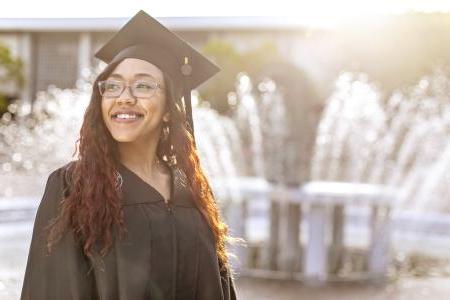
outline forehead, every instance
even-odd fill
[[[136,77],[141,77],[147,75],[155,78],[162,81],[164,77],[163,78],[163,73],[158,67],[151,63],[140,59],[130,58],[126,58],[116,66],[116,67],[111,73],[108,77],[122,77],[125,79],[130,79]]]

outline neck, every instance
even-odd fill
[[[121,163],[130,169],[138,173],[143,175],[148,178],[154,178],[160,169],[160,161],[156,154],[156,150],[158,142],[159,136],[154,135],[149,137],[144,140],[138,140],[131,142],[119,142],[118,147],[120,158]]]

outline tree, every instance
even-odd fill
[[[223,114],[229,110],[228,99],[228,93],[235,90],[235,81],[238,73],[243,72],[248,73],[251,78],[256,78],[259,74],[263,66],[274,61],[280,60],[277,48],[274,44],[268,41],[261,44],[260,46],[242,53],[238,52],[231,44],[225,41],[217,39],[213,39],[203,46],[202,52],[213,60],[222,69],[204,88],[199,90],[201,96],[210,103],[211,107]]]
[[[24,84],[23,67],[23,63],[21,59],[13,57],[9,49],[6,45],[0,43],[0,115],[7,111],[7,107],[9,103],[15,96],[7,94],[1,90],[1,86],[12,82],[18,88],[22,88]]]

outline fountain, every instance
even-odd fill
[[[363,74],[342,73],[337,80],[334,92],[329,98],[318,126],[308,179],[310,184],[303,186],[301,197],[311,198],[308,206],[321,191],[338,193],[345,203],[362,191],[370,194],[376,188],[392,194],[393,240],[396,251],[429,251],[420,241],[426,237],[441,249],[439,255],[445,255],[445,246],[450,246],[450,206],[446,200],[449,194],[450,144],[450,77],[443,71],[437,70],[406,91],[400,90],[387,97]],[[246,237],[248,248],[236,247],[241,267],[250,264],[252,246],[266,249],[257,255],[261,261],[274,250],[280,255],[283,267],[290,266],[294,272],[302,267],[299,261],[301,244],[306,244],[312,233],[303,226],[309,219],[300,219],[298,207],[282,201],[273,207],[272,197],[297,193],[300,186],[292,186],[285,170],[297,161],[292,153],[287,155],[283,152],[289,140],[289,129],[285,122],[287,106],[274,81],[266,79],[254,86],[250,78],[244,72],[236,78],[236,91],[229,94],[229,103],[234,104],[232,117],[223,116],[208,107],[206,101],[200,104],[197,93],[193,94],[195,132],[202,163],[224,214],[230,225],[232,234]],[[9,108],[11,112],[16,112],[17,119],[12,121],[11,114],[4,114],[0,126],[0,224],[20,220],[25,221],[29,232],[33,214],[39,202],[48,173],[72,159],[84,111],[90,98],[91,83],[100,69],[84,73],[84,78],[80,79],[75,90],[63,90],[53,87],[39,94],[33,106],[12,104]],[[367,212],[350,204],[342,213],[348,221],[344,228],[349,233],[343,244],[357,245],[368,232],[360,228],[368,219]],[[273,248],[268,241],[275,234],[279,243],[285,243],[295,237],[300,237],[298,244],[290,244],[285,248]],[[279,219],[277,227],[273,228],[268,217],[275,209],[279,216],[295,216]],[[288,260],[292,255],[297,255],[296,261]]]
[[[441,70],[436,70],[432,75],[422,78],[418,84],[405,92],[397,91],[383,102],[381,98],[381,92],[374,86],[368,82],[366,77],[345,73],[338,79],[335,92],[331,97],[319,127],[315,154],[311,171],[313,180],[330,180],[372,183],[395,188],[399,190],[396,207],[403,209],[448,211],[448,204],[443,200],[448,193],[448,185],[444,183],[447,176],[444,171],[448,165],[448,150],[450,135],[450,106],[448,100],[450,81]]]

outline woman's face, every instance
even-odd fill
[[[166,100],[164,88],[164,79],[162,71],[157,67],[149,62],[133,58],[127,58],[117,65],[117,67],[112,71],[107,80],[116,83],[124,83],[130,86],[134,85],[145,91],[147,84],[153,81],[158,83],[162,88],[156,88],[153,95],[149,98],[135,97],[131,94],[130,88],[125,88],[119,96],[111,97],[102,96],[101,106],[103,119],[106,126],[115,140],[119,142],[133,142],[141,139],[148,140],[151,135],[159,136],[162,119],[168,122],[168,113],[165,113],[166,105]]]

